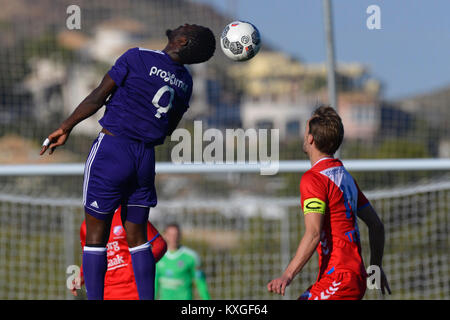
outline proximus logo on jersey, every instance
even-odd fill
[[[169,82],[170,84],[180,88],[184,91],[187,91],[188,87],[188,85],[183,82],[183,81],[176,78],[174,73],[173,75],[170,71],[167,71],[160,69],[155,66],[152,66],[150,70],[149,76],[153,76],[154,75],[158,77],[158,76],[166,82]]]

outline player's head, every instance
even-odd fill
[[[168,224],[167,224],[164,230],[164,239],[166,240],[168,248],[174,250],[172,249],[177,248],[180,246],[181,236],[181,231],[180,227],[177,223],[173,222]]]
[[[167,30],[166,33],[169,42],[168,46],[178,57],[179,62],[183,64],[192,64],[205,62],[213,56],[216,45],[216,41],[213,33],[209,28],[194,24],[192,25],[186,24],[173,30]]]
[[[344,134],[344,129],[341,118],[333,108],[329,106],[320,106],[313,112],[312,116],[308,121],[306,125],[304,140],[303,145],[303,151],[309,156],[313,148],[324,154],[332,156],[340,146],[343,140]]]

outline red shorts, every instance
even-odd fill
[[[135,283],[130,283],[129,285],[123,284],[125,283],[121,283],[117,285],[105,285],[104,292],[104,300],[139,300],[139,297]]]
[[[361,300],[365,294],[366,288],[366,278],[356,273],[347,271],[341,272],[336,271],[329,275],[326,274],[318,281],[306,290],[299,298],[299,300]]]

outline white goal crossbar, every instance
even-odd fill
[[[442,170],[450,170],[450,159],[361,159],[359,160],[343,160],[344,164],[348,171],[357,172],[399,171]],[[255,163],[257,164],[247,163],[218,164],[204,163],[190,163],[178,164],[170,162],[156,162],[156,173],[178,173],[187,174],[210,173],[258,173],[267,168],[267,164]],[[0,165],[0,176],[25,176],[48,175],[82,175],[84,171],[84,163],[61,163],[57,164]],[[311,166],[310,162],[306,160],[291,161],[284,160],[274,164],[278,168],[277,172],[306,172]]]

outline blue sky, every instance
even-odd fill
[[[360,62],[369,66],[373,75],[385,84],[384,97],[391,99],[407,97],[441,88],[450,85],[450,0],[332,0],[335,32],[336,58],[338,62]],[[219,10],[228,14],[234,19],[248,20],[255,24],[261,32],[264,41],[277,49],[288,53],[306,62],[322,62],[326,60],[323,20],[322,0],[194,0],[198,2],[209,3]],[[366,26],[366,21],[369,16],[366,12],[367,6],[377,4],[381,10],[381,30],[369,30]]]

